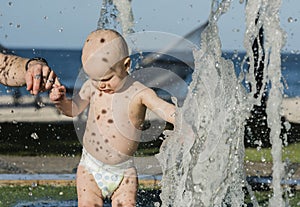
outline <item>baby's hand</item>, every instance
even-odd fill
[[[65,86],[59,85],[54,84],[53,87],[50,92],[49,97],[51,101],[55,103],[55,102],[62,101],[64,98],[65,100],[66,94],[66,90]]]

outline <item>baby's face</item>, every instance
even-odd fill
[[[126,65],[122,64],[116,64],[116,66],[115,66],[108,70],[108,71],[105,75],[100,78],[92,78],[92,82],[95,87],[102,92],[110,94],[112,94],[116,92],[120,89],[121,89],[124,84],[125,80],[125,77],[128,75]]]

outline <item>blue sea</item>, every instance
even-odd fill
[[[52,49],[15,49],[10,52],[20,56],[30,58],[38,56],[43,57],[47,60],[50,66],[57,74],[60,78],[61,83],[65,85],[68,88],[72,89],[74,86],[81,68],[81,50]],[[293,97],[300,96],[300,54],[282,54],[282,79],[285,87],[284,90],[284,94],[288,97]],[[153,65],[170,70],[175,68],[176,72],[181,71],[179,74],[188,84],[191,79],[191,74],[194,68],[181,63],[175,58],[164,56],[160,56]],[[234,63],[237,74],[239,73],[241,63],[245,54],[244,53],[228,52],[224,52],[224,57],[231,59]],[[0,95],[14,94],[17,93],[23,95],[28,95],[28,93],[23,86],[23,88],[15,88],[3,86],[0,86]],[[133,68],[140,67],[144,66],[139,65],[141,58],[140,54],[135,54],[133,57]],[[183,91],[180,93],[184,93],[187,91]]]

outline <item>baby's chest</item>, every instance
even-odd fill
[[[139,125],[141,121],[144,117],[145,107],[138,101],[137,97],[133,97],[125,94],[113,94],[115,95],[105,96],[106,95],[100,96],[95,96],[91,104],[92,109],[94,109],[90,111],[94,114],[91,114],[98,123],[105,124],[112,124],[120,126],[127,127],[135,126]]]

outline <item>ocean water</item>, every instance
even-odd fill
[[[71,94],[81,67],[81,50],[53,49],[14,49],[10,52],[20,56],[30,58],[38,56],[43,57],[47,60],[50,66],[57,74],[60,78],[61,83],[65,85]],[[285,84],[284,93],[286,97],[296,97],[300,96],[300,54],[284,53],[282,55],[282,72],[283,76],[282,81]],[[191,83],[191,75],[193,71],[193,62],[193,58],[188,58],[191,62],[189,66],[179,61],[178,59],[162,55],[149,65],[140,64],[144,54],[139,53],[133,54],[132,70],[136,70],[137,68],[153,66],[163,68],[169,70],[174,70],[173,72],[177,73],[182,79],[188,83]],[[233,61],[237,76],[241,70],[241,65],[244,59],[245,54],[244,52],[230,51],[222,52],[224,57]],[[25,88],[14,88],[0,85],[0,95],[29,95]],[[178,90],[178,95],[181,102],[185,97],[186,89]],[[158,91],[159,95],[166,99],[170,99],[170,97],[162,91]],[[191,54],[185,54],[179,56],[183,57]],[[42,96],[48,94],[43,92]]]

